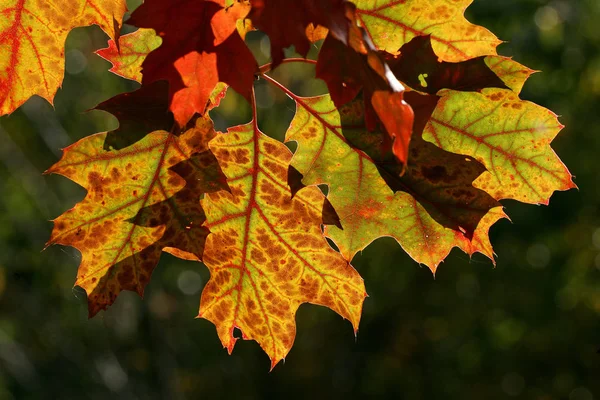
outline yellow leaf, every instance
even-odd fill
[[[240,328],[244,339],[255,339],[269,356],[273,367],[286,356],[292,346],[295,335],[295,314],[300,304],[308,302],[329,307],[351,322],[355,330],[358,328],[365,292],[363,280],[352,266],[337,252],[329,246],[321,231],[324,196],[317,187],[306,187],[297,192],[293,198],[286,182],[291,153],[283,144],[262,134],[254,122],[230,130],[210,143],[210,147],[227,177],[231,192],[221,191],[207,195],[202,201],[211,233],[207,240],[203,260],[211,272],[211,278],[203,291],[199,315],[213,322],[224,346],[231,352],[237,339],[234,335],[234,328]]]
[[[53,103],[54,96],[62,83],[64,72],[64,44],[67,36],[73,28],[98,24],[114,41],[118,38],[123,16],[126,10],[126,0],[0,0],[0,115],[11,113],[33,95],[38,95]]]

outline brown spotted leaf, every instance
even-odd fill
[[[52,235],[48,243],[73,246],[83,254],[76,283],[88,293],[88,304],[90,317],[111,305],[121,290],[130,290],[142,295],[163,249],[183,258],[199,260],[202,256],[204,243],[208,230],[202,226],[205,219],[199,200],[200,194],[226,187],[214,158],[207,148],[207,143],[215,134],[210,120],[198,119],[196,127],[179,136],[163,131],[154,132],[130,146],[116,152],[102,149],[108,134],[100,133],[81,140],[65,149],[62,159],[46,172],[64,175],[88,190],[85,199],[55,220]]]
[[[207,217],[206,225],[211,231],[206,243],[203,260],[209,269],[211,277],[202,294],[199,316],[207,319],[214,323],[222,343],[231,352],[238,338],[234,337],[234,329],[240,329],[244,339],[256,340],[269,356],[273,367],[286,356],[292,346],[295,335],[295,315],[299,305],[306,302],[329,307],[351,322],[356,331],[358,327],[363,301],[366,295],[363,280],[350,264],[328,244],[321,230],[324,196],[317,187],[304,187],[293,196],[287,184],[287,172],[292,155],[283,144],[262,134],[255,122],[233,128],[211,142],[210,146],[226,176],[231,192],[221,191],[207,195],[201,202]]]
[[[126,10],[126,0],[90,0],[84,1],[62,0],[1,0],[0,5],[0,115],[11,113],[33,95],[39,95],[51,103],[62,82],[64,74],[64,46],[67,36],[72,29],[83,26],[98,25],[113,39],[117,39],[123,16]]]

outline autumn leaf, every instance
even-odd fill
[[[62,83],[64,72],[64,44],[67,36],[73,28],[98,24],[113,40],[118,38],[123,16],[126,10],[125,0],[91,0],[87,1],[53,0],[42,1],[24,0],[3,0],[0,5],[0,115],[11,113],[33,95],[38,95],[52,103],[55,94]]]
[[[391,70],[400,80],[416,90],[426,93],[434,94],[443,89],[449,89],[463,91],[479,91],[485,88],[511,88],[516,94],[520,92],[525,82],[534,71],[507,57],[497,56],[482,56],[459,62],[452,62],[440,61],[431,44],[430,36],[417,36],[400,48],[400,55],[395,58],[389,58]]]
[[[106,111],[117,117],[119,121],[119,129],[109,132],[104,146],[105,150],[118,149],[131,145],[153,130],[170,130],[174,123],[174,118],[170,110],[168,81],[160,80],[144,85],[135,91],[118,95],[97,105],[94,109]],[[156,35],[152,29],[139,29],[135,32],[120,37],[118,49],[113,40],[109,40],[109,46],[96,52],[114,65],[110,71],[125,78],[142,82],[142,65],[148,54],[160,46],[162,40]],[[224,97],[228,88],[226,84],[220,82],[214,88],[207,101],[205,111],[210,110],[217,106]]]
[[[97,105],[94,109],[106,111],[118,118],[120,127],[108,133],[104,145],[104,150],[119,149],[132,145],[150,132],[157,130],[170,130],[175,122],[173,115],[170,111],[168,82],[161,80],[143,86],[137,90],[115,96]],[[142,83],[142,65],[149,53],[159,47],[163,40],[151,29],[139,29],[133,33],[121,36],[118,41],[109,40],[107,48],[101,49],[95,52],[113,65],[110,71],[124,78]]]
[[[169,111],[168,92],[168,83],[164,81],[157,81],[131,92],[118,95],[97,105],[94,109],[106,111],[117,117],[119,124],[118,128],[108,133],[104,142],[104,150],[122,149],[133,144],[154,130],[170,130],[174,124],[173,114]]]
[[[408,157],[408,149],[413,130],[414,112],[403,98],[405,89],[373,46],[366,41],[363,55],[329,35],[326,39],[320,51],[315,71],[316,77],[324,80],[327,85],[334,104],[339,107],[354,99],[359,92],[364,89],[365,106],[373,111],[393,141],[392,152],[402,164],[406,164]]]
[[[442,60],[453,62],[463,61],[480,56],[495,55],[497,46],[502,42],[486,29],[468,22],[464,16],[464,12],[472,0],[407,0],[403,1],[391,0],[374,1],[370,0],[355,0],[359,20],[379,49],[395,55],[401,46],[418,36],[431,35],[431,40],[434,51]]]
[[[110,62],[113,66],[110,71],[122,77],[132,80],[142,82],[142,63],[150,52],[158,48],[162,42],[161,38],[151,29],[138,29],[137,31],[120,37],[118,41],[119,45],[118,48],[115,40],[110,39],[107,48],[101,49],[95,52],[100,56]]]
[[[393,237],[413,259],[435,271],[454,247],[495,259],[488,230],[506,215],[498,200],[509,199],[545,205],[554,191],[575,187],[570,174],[549,145],[562,127],[552,112],[517,97],[532,70],[495,52],[500,41],[485,28],[471,24],[463,15],[471,0],[243,0],[145,0],[127,22],[140,30],[118,37],[126,2],[101,0],[72,3],[66,1],[0,0],[0,115],[10,113],[35,93],[51,101],[64,76],[64,40],[73,27],[97,24],[109,34],[108,46],[96,52],[112,64],[111,72],[142,84],[139,89],[110,98],[94,108],[114,114],[120,127],[81,140],[65,149],[62,159],[47,171],[65,176],[88,190],[85,199],[56,219],[49,243],[73,246],[83,254],[75,283],[87,291],[90,317],[111,305],[123,289],[142,294],[163,251],[186,260],[204,262],[212,274],[203,291],[198,316],[213,322],[222,343],[231,353],[239,337],[257,341],[271,359],[271,368],[288,355],[296,335],[295,313],[303,302],[326,306],[351,322],[356,334],[366,293],[362,278],[350,264],[355,255],[379,237]],[[284,139],[298,143],[293,156],[286,145],[261,133],[258,127],[253,85],[258,76],[278,88],[295,101],[297,110]],[[267,74],[281,62],[316,63],[316,76],[326,81],[329,95],[302,98]],[[219,105],[229,85],[253,105],[253,122],[217,134],[208,112]],[[244,39],[256,26],[269,36],[273,62],[259,68]],[[312,43],[325,38],[317,60],[284,59],[284,49],[291,46],[305,58]]]
[[[196,127],[179,136],[163,131],[153,132],[131,146],[117,151],[102,150],[107,133],[96,134],[81,140],[65,149],[62,159],[46,172],[61,174],[86,188],[88,192],[84,200],[55,220],[52,235],[47,245],[58,244],[73,246],[83,254],[76,283],[88,293],[88,304],[90,317],[111,305],[121,290],[130,290],[142,295],[163,249],[183,258],[200,260],[208,231],[202,224],[205,218],[198,199],[202,193],[222,189],[226,187],[214,158],[207,148],[207,143],[215,134],[211,122],[205,119],[198,119]]]
[[[174,124],[173,114],[169,111],[168,90],[168,83],[164,81],[157,81],[147,85],[143,85],[138,89],[131,92],[121,94],[99,104],[92,109],[106,111],[117,117],[119,124],[118,128],[108,133],[104,145],[104,150],[121,149],[133,144],[153,130],[170,130]],[[206,107],[206,112],[218,106],[227,91],[227,85],[219,83],[211,94]],[[189,127],[194,125],[194,118],[186,125]]]
[[[329,307],[351,322],[355,330],[358,329],[363,300],[366,295],[362,278],[346,260],[328,244],[321,230],[324,196],[316,186],[302,188],[293,197],[286,183],[291,153],[283,144],[262,134],[254,122],[233,128],[211,142],[210,146],[226,176],[231,192],[221,191],[207,195],[201,202],[207,217],[206,225],[211,231],[206,243],[203,260],[211,272],[211,277],[202,294],[199,316],[212,321],[224,346],[231,352],[238,338],[234,337],[234,329],[240,328],[244,339],[255,339],[271,358],[271,369],[286,356],[292,346],[295,335],[295,314],[300,304],[308,302]]]
[[[328,96],[305,98],[295,97],[297,111],[286,136],[286,141],[297,141],[299,145],[291,164],[304,175],[303,182],[308,185],[325,184],[329,186],[328,198],[339,215],[343,230],[329,225],[325,232],[336,244],[346,259],[350,260],[375,239],[384,236],[394,237],[414,260],[430,267],[434,271],[454,246],[458,246],[470,254],[481,252],[493,259],[491,247],[483,244],[490,226],[503,216],[502,211],[495,211],[495,218],[481,219],[491,210],[500,206],[483,192],[472,187],[471,182],[485,170],[476,163],[458,163],[456,159],[441,158],[431,157],[434,146],[430,146],[421,139],[411,145],[412,156],[420,161],[410,164],[406,175],[400,178],[400,170],[386,165],[391,161],[382,159],[379,165],[365,150],[376,156],[377,145],[381,143],[381,133],[369,132],[364,126],[364,109],[358,100],[338,110]],[[425,123],[417,122],[414,133],[419,135]],[[418,106],[415,112],[427,114],[427,110]],[[417,120],[428,120],[419,114]],[[433,111],[435,101],[428,111]],[[395,192],[389,185],[397,186]],[[470,239],[477,236],[477,242]]]
[[[424,131],[423,138],[450,152],[471,156],[485,165],[488,171],[483,174],[474,182],[474,186],[483,189],[497,199],[514,199],[526,203],[547,204],[553,192],[559,190],[567,190],[575,187],[570,173],[551,148],[550,143],[562,128],[555,114],[544,108],[527,101],[520,100],[512,91],[499,89],[486,89],[479,93],[470,93],[451,91],[444,91],[439,102]]]
[[[496,56],[486,56],[484,59],[486,64],[505,84],[505,85],[516,93],[520,93],[526,81],[535,71],[515,61],[508,57]]]
[[[317,27],[327,28],[340,39],[348,38],[349,22],[346,16],[346,0],[300,0],[291,2],[286,0],[251,0],[252,8],[248,16],[252,21],[254,26],[266,33],[270,37],[271,47],[271,55],[273,62],[273,68],[280,64],[284,56],[283,49],[293,45],[298,53],[305,57],[309,50],[311,42],[315,41],[324,37],[324,31]]]
[[[391,62],[391,69],[398,78],[414,89],[425,93],[434,94],[443,89],[450,89],[464,91],[479,91],[488,87],[507,88],[504,83],[490,68],[485,61],[485,57],[477,57],[465,61],[453,63],[439,60],[431,47],[431,36],[417,36],[400,48],[400,56],[395,60]]]
[[[258,68],[254,57],[245,44],[237,29],[237,21],[248,13],[249,9],[237,1],[232,7],[224,8],[224,0],[205,1],[187,0],[175,3],[158,0],[147,0],[133,13],[128,23],[143,28],[151,28],[162,38],[163,44],[147,56],[142,65],[142,83],[146,85],[158,80],[168,80],[170,87],[170,108],[179,126],[184,127],[195,113],[204,113],[211,95],[220,82],[225,83],[249,100],[255,75]]]
[[[409,146],[413,136],[414,112],[409,104],[405,101],[403,92],[392,92],[385,90],[374,92],[371,98],[371,103],[374,110],[381,121],[386,132],[393,141],[392,148],[392,153],[401,164],[405,166],[408,160]]]

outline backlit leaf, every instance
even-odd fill
[[[117,48],[115,41],[111,39],[108,43],[108,47],[95,52],[100,56],[113,64],[113,66],[110,71],[125,78],[141,82],[142,78],[142,64],[148,54],[160,46],[162,42],[161,38],[151,29],[140,29],[130,34],[119,37],[119,48]]]
[[[496,47],[502,42],[485,28],[472,24],[465,19],[464,11],[473,0],[383,0],[379,1],[365,0],[356,0],[359,19],[378,48],[392,54],[396,54],[402,45],[409,42],[416,36],[430,35],[434,51],[442,60],[455,62],[467,60],[474,57],[496,54]]]
[[[336,244],[346,259],[351,260],[355,254],[377,238],[384,236],[394,237],[415,260],[428,266],[434,271],[454,246],[458,246],[470,254],[479,251],[493,258],[491,247],[469,240],[468,236],[484,237],[490,225],[504,214],[496,212],[497,218],[488,219],[484,225],[479,222],[489,210],[499,205],[490,198],[471,186],[471,182],[483,171],[466,164],[452,163],[429,154],[434,146],[430,146],[419,137],[412,146],[412,152],[420,153],[419,163],[410,164],[406,175],[400,178],[400,169],[396,173],[384,163],[378,166],[370,156],[355,147],[359,141],[369,142],[371,136],[374,145],[381,141],[381,135],[369,133],[364,127],[364,117],[360,100],[338,110],[327,96],[311,98],[295,98],[298,109],[285,139],[298,142],[298,149],[291,164],[304,175],[304,184],[329,184],[328,198],[339,215],[343,230],[328,225],[325,232]],[[389,179],[394,180],[399,186],[394,193],[377,167],[383,168]],[[466,234],[469,223],[471,235]]]
[[[271,369],[289,353],[296,334],[295,314],[303,302],[326,306],[351,322],[356,334],[366,293],[363,280],[350,263],[356,254],[379,237],[393,237],[413,259],[434,271],[455,246],[472,255],[479,252],[494,260],[489,228],[506,216],[498,200],[509,199],[546,204],[554,191],[575,187],[570,174],[549,145],[562,126],[551,112],[517,97],[533,70],[495,52],[500,41],[486,29],[469,23],[463,15],[471,0],[144,0],[127,22],[141,29],[119,38],[126,0],[0,0],[0,114],[9,113],[35,93],[51,101],[63,78],[65,37],[73,27],[99,24],[110,36],[107,47],[96,52],[112,63],[111,72],[142,84],[139,89],[105,100],[94,109],[112,113],[119,121],[118,129],[86,138],[65,149],[62,159],[47,172],[63,175],[87,189],[85,199],[56,219],[49,243],[73,246],[83,254],[76,281],[88,294],[90,317],[112,304],[123,289],[142,293],[163,252],[207,265],[211,276],[204,289],[198,315],[214,323],[221,342],[231,354],[238,337],[257,341],[271,359]],[[285,138],[298,144],[293,155],[286,145],[261,133],[258,127],[254,83],[260,78],[286,94],[296,102],[296,113]],[[229,85],[252,104],[253,122],[217,134],[208,112],[219,105]],[[327,85],[329,95],[303,98],[285,85],[299,83],[286,76],[279,82],[268,74],[278,63],[307,62]],[[267,34],[273,61],[259,68],[244,38],[255,27]],[[324,39],[317,60],[284,59],[284,49],[293,46],[305,58],[316,40]]]
[[[318,26],[328,28],[339,38],[348,38],[348,21],[345,16],[345,0],[298,0],[294,1],[282,0],[251,0],[252,10],[248,16],[256,27],[264,32],[269,36],[271,44],[271,54],[274,66],[278,65],[284,57],[283,49],[293,45],[299,54],[306,56],[311,42],[323,38],[324,34],[323,28],[318,30]]]
[[[0,5],[0,115],[11,113],[33,95],[38,95],[52,103],[57,90],[61,86],[64,74],[64,45],[67,36],[72,29],[83,26],[98,25],[113,39],[117,40],[123,16],[126,10],[125,0],[90,0],[86,1],[62,0],[1,0]]]
[[[392,152],[402,164],[406,164],[408,156],[408,147],[412,136],[414,117],[413,109],[404,101],[404,87],[393,74],[381,55],[376,52],[372,44],[365,42],[364,50],[365,54],[361,54],[330,35],[326,39],[321,49],[316,67],[316,76],[326,82],[334,104],[339,107],[355,98],[359,91],[363,88],[366,106],[373,110],[373,117],[376,115],[390,137],[393,141]]]
[[[464,91],[478,91],[484,88],[491,87],[506,88],[505,84],[490,68],[486,62],[486,57],[473,58],[467,61],[452,63],[439,60],[431,45],[431,36],[417,36],[402,47],[400,56],[391,62],[391,69],[398,78],[416,90],[427,93],[435,94],[442,89],[450,89]],[[494,65],[503,73],[503,67],[510,61],[503,61]]]
[[[97,105],[94,109],[106,111],[117,117],[119,121],[119,127],[108,134],[104,144],[104,150],[119,149],[131,145],[153,130],[170,130],[174,124],[173,114],[169,111],[168,86],[167,81],[156,81],[131,92],[118,95]],[[211,94],[206,107],[206,112],[218,106],[227,91],[227,85],[219,83]]]
[[[248,13],[248,8],[237,2],[229,8],[224,8],[224,0],[205,1],[187,0],[175,3],[158,0],[147,0],[133,13],[129,23],[142,28],[151,28],[163,39],[162,45],[147,56],[142,65],[142,84],[148,84],[158,80],[168,80],[170,88],[170,108],[180,126],[185,126],[195,113],[204,113],[212,93],[220,82],[225,83],[249,100],[257,66],[255,59],[238,32],[237,21]]]
[[[235,344],[234,329],[239,327],[245,339],[255,339],[270,357],[272,367],[287,355],[293,343],[295,335],[295,314],[300,304],[307,302],[327,306],[351,322],[356,331],[358,327],[363,301],[366,295],[362,278],[346,260],[328,244],[321,230],[324,196],[316,186],[302,188],[292,197],[286,182],[291,153],[283,144],[262,134],[254,122],[233,128],[211,142],[210,146],[226,176],[231,192],[223,191],[207,195],[201,202],[207,217],[206,225],[212,232],[206,242],[204,261],[211,273],[211,278],[203,291],[199,315],[213,322],[224,346],[231,352]]]
[[[506,84],[506,86],[516,93],[520,93],[525,82],[535,71],[524,66],[508,57],[496,56],[485,56],[485,64]]]
[[[207,143],[215,134],[209,121],[199,118],[197,126],[178,137],[165,131],[155,131],[129,147],[116,151],[103,150],[106,133],[96,134],[81,140],[65,149],[62,159],[46,172],[61,174],[86,188],[88,192],[84,200],[55,220],[52,235],[48,243],[73,246],[83,254],[76,283],[88,293],[88,304],[90,317],[111,305],[121,290],[130,290],[142,295],[163,249],[184,258],[197,260],[201,258],[208,229],[201,226],[205,218],[199,203],[200,194],[226,187],[214,158],[207,148]]]
[[[475,181],[474,185],[488,192],[497,199],[513,199],[528,203],[547,204],[552,193],[557,190],[565,190],[575,187],[570,173],[551,148],[550,143],[563,127],[551,111],[527,101],[520,100],[512,91],[499,89],[486,89],[479,93],[468,93],[445,90],[424,132],[425,139],[448,151],[474,157],[489,169]]]

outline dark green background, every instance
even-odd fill
[[[60,176],[41,176],[42,172],[59,159],[63,147],[90,134],[115,127],[116,119],[102,112],[84,113],[87,108],[135,85],[106,72],[110,65],[92,53],[106,44],[106,37],[97,27],[74,30],[67,40],[67,74],[53,107],[36,97],[10,116],[0,119],[0,399],[166,399],[357,398],[384,397],[406,399],[541,399],[600,400],[600,193],[597,163],[600,146],[600,0],[477,0],[467,13],[471,21],[487,27],[509,43],[501,45],[499,52],[542,72],[531,77],[521,97],[552,109],[566,126],[552,146],[574,174],[580,190],[554,194],[549,207],[504,203],[513,223],[502,221],[490,231],[498,258],[497,268],[480,256],[471,260],[456,249],[441,266],[434,280],[428,269],[415,264],[392,239],[379,239],[353,262],[365,280],[368,294],[358,337],[354,337],[350,324],[328,309],[304,304],[298,312],[298,336],[287,360],[268,374],[269,360],[256,343],[239,341],[231,357],[223,350],[211,323],[196,319],[200,291],[209,276],[205,267],[164,255],[142,300],[132,293],[123,293],[112,308],[88,321],[85,294],[73,285],[80,256],[75,249],[55,246],[41,252],[53,226],[48,222],[83,198],[84,190]],[[291,100],[258,82],[260,125],[265,132],[281,139],[294,110]],[[304,66],[284,66],[275,76],[289,76],[291,89],[302,95],[322,93],[322,83],[308,80],[313,70]],[[231,95],[215,117],[220,129],[249,120],[249,107]],[[265,61],[269,43],[253,32],[248,39],[261,62]]]

